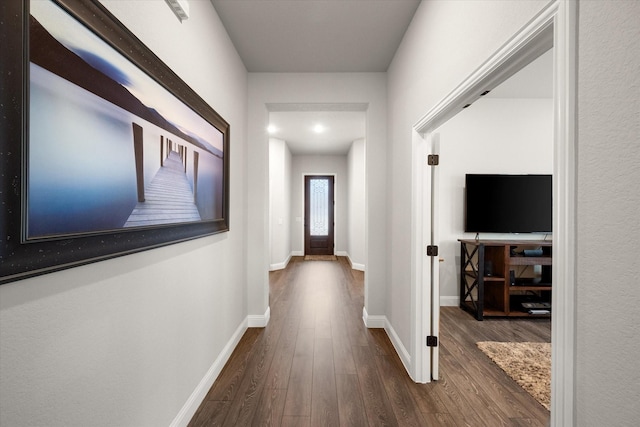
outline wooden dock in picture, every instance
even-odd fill
[[[201,217],[194,201],[194,195],[184,170],[184,165],[178,152],[171,151],[162,166],[144,191],[144,201],[138,203],[123,227],[132,227],[183,222],[201,221]]]

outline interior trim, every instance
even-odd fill
[[[259,328],[266,327],[269,322],[270,318],[270,307],[268,305],[264,315],[251,315],[247,316],[247,323],[249,328]]]
[[[171,423],[169,427],[187,427],[193,417],[225,365],[231,356],[247,328],[249,318],[245,318],[240,324],[214,362],[201,380]]]
[[[552,296],[554,303],[554,309],[552,317],[552,331],[551,426],[575,426],[577,421],[575,400],[576,334],[576,220],[576,137],[577,27],[577,1],[559,1],[558,11],[555,16],[554,121],[555,150],[554,155],[554,224],[553,245],[554,265],[552,281],[563,286],[553,286]]]

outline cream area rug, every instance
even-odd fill
[[[304,258],[305,261],[336,261],[337,259],[338,258],[334,255],[305,255]]]
[[[551,351],[551,343],[513,342],[478,342],[477,346],[493,361],[523,388],[548,410],[550,410]]]

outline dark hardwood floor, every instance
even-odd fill
[[[383,329],[365,329],[362,319],[363,297],[363,272],[351,270],[345,258],[334,261],[304,261],[297,257],[292,259],[286,269],[270,273],[270,298],[271,318],[267,328],[247,330],[228,362],[188,426],[496,426],[548,426],[549,412],[536,401],[477,349],[475,342],[483,340],[508,341],[550,341],[550,321],[546,319],[494,319],[481,322],[455,307],[442,307],[440,346],[440,380],[427,384],[416,384],[411,381]]]

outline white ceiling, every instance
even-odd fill
[[[389,65],[419,4],[420,0],[211,0],[232,41],[249,72],[385,72]]]
[[[249,72],[386,72],[421,0],[211,0],[234,45]],[[270,123],[279,129],[270,135],[286,141],[293,154],[346,154],[353,141],[365,137],[366,117],[364,111],[304,111],[309,109],[300,107],[299,111],[271,111]],[[548,52],[498,87],[491,90],[487,97],[496,98],[552,98],[552,54]],[[318,134],[312,131],[316,124],[324,125],[325,132]]]
[[[364,111],[297,111],[293,112],[269,112],[270,125],[275,127],[275,131],[270,132],[270,136],[286,141],[292,154],[296,155],[307,154],[343,155],[348,153],[352,142],[365,137],[365,123],[366,117]],[[319,133],[313,130],[318,125],[322,126],[323,131]]]

